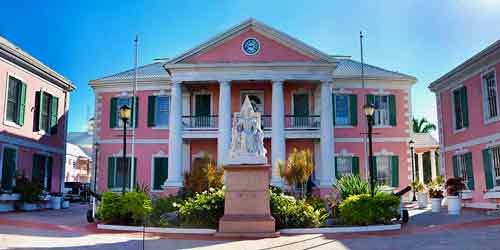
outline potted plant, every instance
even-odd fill
[[[417,193],[417,200],[418,208],[426,208],[427,206],[428,201],[427,200],[427,194],[425,191],[425,187],[422,182],[418,181],[415,181],[411,183],[412,189],[416,191]]]
[[[12,193],[11,191],[0,190],[0,212],[3,212],[14,211],[15,209],[14,205],[17,200],[19,200],[20,196],[16,193]]]
[[[50,198],[51,204],[51,208],[56,210],[61,209],[62,197],[62,193],[55,192],[50,194],[51,196],[51,200]]]
[[[431,200],[431,204],[432,212],[437,213],[441,212],[441,204],[442,200],[444,197],[442,188],[444,181],[443,177],[442,176],[438,176],[428,184],[429,192],[429,196]]]
[[[39,209],[42,200],[43,190],[39,182],[35,181],[30,181],[26,176],[22,176],[17,183],[16,188],[20,194],[20,198],[19,209],[26,211],[30,211],[34,210]]]
[[[64,209],[65,208],[69,208],[70,204],[70,202],[69,198],[63,198],[62,205],[61,207]]]
[[[447,195],[448,211],[449,214],[454,215],[459,215],[461,210],[461,199],[459,195],[460,192],[465,189],[465,184],[464,184],[462,179],[460,178],[449,178],[445,183]]]

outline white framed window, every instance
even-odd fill
[[[132,98],[128,97],[126,98],[117,98],[116,112],[117,115],[115,116],[117,120],[116,119],[116,124],[118,124],[118,128],[119,127],[123,128],[123,122],[119,115],[120,113],[120,108],[125,105],[129,107],[130,108],[132,108]],[[131,116],[127,124],[129,127],[133,118]]]
[[[109,157],[108,160],[108,188],[115,190],[121,190],[123,186],[123,180],[125,176],[125,185],[126,189],[129,189],[131,185],[130,180],[131,169],[132,165],[131,158],[127,156],[125,164],[122,164],[123,158],[121,157]],[[134,169],[134,180],[137,179]],[[134,166],[135,168],[136,164],[135,162]],[[134,162],[135,160],[137,158],[134,158]]]
[[[155,113],[155,126],[160,127],[168,127],[169,117],[170,100],[170,96],[157,96],[155,106],[156,104]]]
[[[340,157],[336,157],[336,162],[337,166],[336,170],[337,172],[336,174],[338,178],[341,178],[342,176],[346,176],[354,174],[353,173],[353,168],[352,170],[353,162],[352,164],[353,157],[347,156],[342,156]]]
[[[392,164],[391,156],[376,156],[376,160],[377,180],[379,184],[379,185],[390,186],[392,186],[392,168],[391,164]]]
[[[389,113],[390,115],[389,100],[389,96],[387,95],[376,95],[372,98],[374,98],[374,102],[375,110],[373,117],[374,117],[374,125],[377,126],[385,126],[390,125],[390,120]]]
[[[6,115],[5,119],[8,121],[13,122],[19,125],[22,125],[22,117],[24,114],[24,104],[25,100],[22,98],[25,98],[26,86],[22,81],[14,77],[9,75],[8,80],[7,96],[6,101],[7,101],[6,106]]]
[[[499,116],[498,105],[498,100],[497,85],[495,71],[492,71],[482,75],[483,104],[484,112],[484,116],[485,122],[496,118]]]
[[[348,95],[337,95],[336,93],[335,98],[335,125],[351,125],[350,108],[350,96]]]
[[[455,155],[456,159],[454,163],[456,164],[455,169],[455,176],[458,177],[462,178],[462,179],[464,183],[467,188],[469,187],[468,182],[469,178],[467,168],[467,154],[462,154],[460,155]]]
[[[254,109],[254,111],[259,112],[263,115],[264,115],[264,101],[265,103],[264,96],[264,91],[260,90],[245,90],[240,92],[240,104],[242,105],[244,101],[246,96],[248,96],[251,103]]]

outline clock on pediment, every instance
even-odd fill
[[[244,40],[242,44],[242,51],[247,55],[253,55],[257,54],[260,50],[260,48],[261,46],[259,41],[255,38],[248,38]]]

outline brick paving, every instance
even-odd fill
[[[145,249],[259,249],[263,250],[278,249],[352,249],[402,249],[406,250],[417,249],[437,249],[442,250],[469,249],[473,250],[500,249],[500,217],[490,216],[482,212],[465,210],[461,216],[448,216],[445,211],[440,214],[432,214],[426,210],[411,209],[412,220],[410,224],[404,226],[401,231],[354,234],[304,235],[285,235],[279,238],[267,239],[231,239],[206,236],[155,234],[146,234],[144,243]],[[27,213],[14,213],[0,214],[0,249],[142,249],[142,234],[138,233],[97,230],[95,224],[86,224],[85,215],[86,206],[74,206],[66,210],[51,210]]]

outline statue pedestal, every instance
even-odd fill
[[[225,201],[224,216],[220,219],[218,236],[253,237],[278,237],[280,233],[275,231],[275,221],[270,212],[269,181],[269,177],[270,165],[225,165],[226,182]]]

